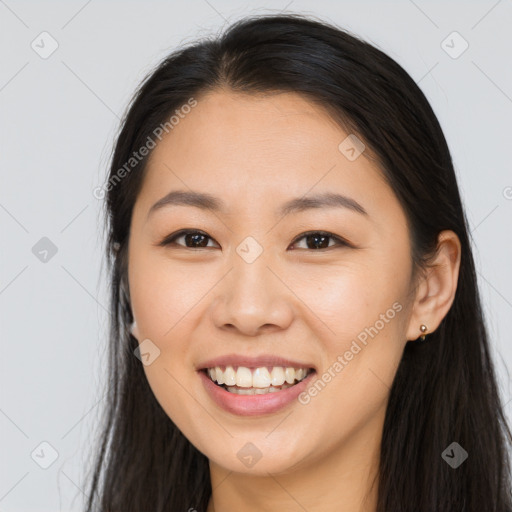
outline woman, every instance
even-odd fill
[[[117,139],[107,184],[107,256],[111,273],[110,390],[103,435],[90,488],[88,510],[126,511],[323,510],[394,512],[512,511],[508,449],[511,436],[500,401],[480,302],[467,227],[449,150],[435,115],[418,86],[398,64],[375,47],[334,26],[298,15],[249,17],[234,24],[216,39],[202,41],[170,54],[142,83],[125,117]]]

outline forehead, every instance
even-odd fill
[[[359,158],[350,160],[339,149],[349,135],[321,107],[294,93],[284,93],[265,95],[240,94],[221,90],[209,93],[197,99],[197,105],[190,109],[157,144],[147,165],[145,180],[141,195],[155,201],[173,189],[191,189],[223,197],[225,203],[233,205],[235,209],[253,206],[275,205],[291,197],[304,196],[309,191],[321,193],[334,191],[358,197],[363,203],[365,197],[395,200],[392,192],[386,184],[381,171],[373,161],[366,159],[364,151]]]

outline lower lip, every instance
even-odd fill
[[[297,384],[282,390],[270,393],[256,395],[239,395],[228,391],[222,387],[216,384],[208,377],[204,371],[198,372],[209,395],[218,406],[231,413],[242,416],[251,416],[269,414],[280,410],[284,408],[296,399],[300,393],[304,391],[316,372],[312,370],[309,375]]]

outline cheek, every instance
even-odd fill
[[[191,331],[196,327],[189,322],[194,322],[194,306],[200,305],[201,299],[214,282],[212,275],[210,285],[208,276],[200,276],[191,264],[185,269],[185,265],[167,261],[163,258],[147,252],[134,250],[130,257],[129,273],[130,291],[132,307],[140,332],[139,342],[144,342],[148,339],[158,347],[158,355],[152,363],[143,367],[148,382],[157,401],[180,430],[193,438],[195,442],[200,444],[200,440],[208,437],[208,429],[212,429],[215,425],[208,421],[197,423],[197,416],[201,411],[191,396],[197,394],[198,390],[190,359],[189,343]]]
[[[381,315],[390,309],[396,301],[400,302],[406,283],[394,273],[393,265],[387,265],[381,260],[377,262],[371,262],[367,260],[363,263],[352,263],[348,265],[338,265],[324,268],[311,266],[308,271],[297,272],[295,276],[289,275],[288,282],[294,283],[291,287],[296,295],[302,299],[307,307],[303,314],[309,309],[308,317],[315,316],[323,322],[327,332],[341,341],[346,341],[355,337],[366,327],[372,325],[380,319]],[[390,312],[394,319],[395,309]]]
[[[322,403],[342,403],[344,410],[358,411],[363,417],[379,408],[393,380],[404,346],[403,333],[406,310],[405,295],[407,288],[407,272],[397,273],[395,269],[399,261],[379,255],[378,261],[369,258],[361,263],[334,267],[328,272],[323,269],[310,272],[307,277],[295,281],[294,290],[307,306],[303,311],[311,319],[310,326],[321,342],[324,355],[322,369],[325,375],[325,382],[330,381],[322,394],[326,400]],[[317,388],[322,389],[321,382]]]
[[[167,260],[160,255],[144,254],[138,255],[135,251],[130,261],[129,276],[131,301],[133,312],[137,320],[142,335],[149,338],[162,339],[171,335],[172,330],[177,328],[182,319],[186,318],[187,313],[200,303],[203,296],[215,283],[216,276],[209,272],[200,272],[200,264],[188,264]]]

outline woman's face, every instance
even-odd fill
[[[265,97],[216,91],[201,98],[158,143],[147,166],[147,174],[133,211],[129,247],[129,285],[132,305],[146,376],[158,402],[186,437],[213,462],[231,471],[259,474],[285,472],[331,455],[370,446],[380,434],[390,387],[407,340],[421,333],[409,325],[412,296],[410,244],[405,215],[380,171],[351,139],[318,107],[292,92]],[[202,369],[217,364],[221,370],[219,378],[265,391],[272,377],[278,391],[247,395],[229,391],[214,384]],[[153,204],[175,191],[212,195],[219,207],[201,207],[183,196],[151,210]],[[289,367],[315,369],[304,382],[284,389],[278,386],[284,377],[294,379]],[[182,229],[193,231],[164,245],[163,240]]]

